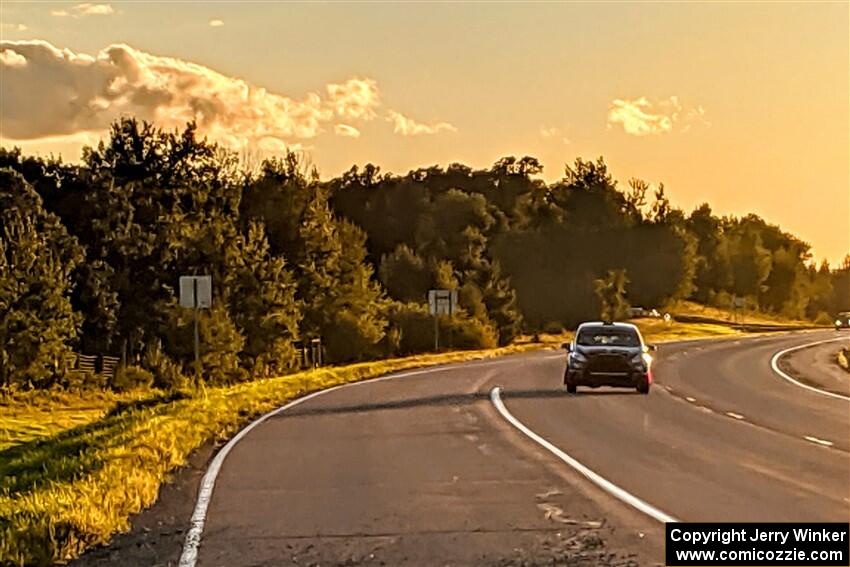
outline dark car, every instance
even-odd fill
[[[572,342],[563,345],[568,352],[568,360],[564,378],[564,382],[569,393],[576,393],[578,385],[591,387],[608,386],[636,388],[638,392],[645,394],[649,392],[652,381],[651,365],[653,360],[650,352],[655,350],[654,346],[645,344],[637,327],[631,324],[615,322],[588,322],[580,325]]]
[[[846,329],[850,329],[850,311],[847,311],[839,313],[834,323],[836,330]]]

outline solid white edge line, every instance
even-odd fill
[[[210,463],[200,485],[195,507],[190,522],[190,526],[185,539],[182,553],[178,563],[178,567],[195,567],[208,509],[218,474],[227,456],[234,446],[252,430],[268,419],[291,408],[318,396],[343,388],[429,373],[456,370],[461,363],[448,363],[450,364],[387,375],[355,382],[351,382],[316,391],[294,400],[261,416],[243,428],[220,449]],[[484,359],[478,361],[466,361],[467,364],[471,362],[477,367],[503,363],[508,359],[488,361]]]
[[[850,401],[850,396],[834,393],[804,384],[795,379],[780,369],[778,363],[781,357],[791,352],[809,347],[832,342],[847,340],[843,337],[823,340],[787,348],[774,354],[771,360],[771,366],[774,372],[782,378],[799,387],[830,397]]]
[[[491,391],[491,401],[502,416],[518,430],[553,454],[565,463],[602,489],[616,498],[660,522],[664,523],[680,521],[628,492],[604,478],[581,463],[533,431],[511,414],[502,401],[499,387],[494,387]]]
[[[833,446],[833,443],[827,440],[822,439],[812,436],[804,436],[804,440],[805,439],[811,442],[816,443],[820,445],[829,447]]]

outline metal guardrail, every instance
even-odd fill
[[[76,353],[67,354],[63,359],[65,368],[85,374],[99,374],[110,380],[114,379],[117,370],[120,363],[120,358],[106,355],[88,355]]]

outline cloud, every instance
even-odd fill
[[[701,105],[684,111],[681,104],[676,96],[670,97],[653,103],[644,96],[633,100],[616,99],[610,103],[608,115],[608,127],[611,128],[619,124],[628,135],[642,136],[669,133],[675,131],[684,132],[688,130],[694,125],[698,124],[710,126],[709,122],[705,119],[705,110]]]
[[[352,78],[341,84],[330,84],[326,87],[330,105],[338,116],[346,118],[371,120],[377,115],[375,109],[381,105],[380,96],[376,82],[371,79]]]
[[[77,18],[79,17],[95,15],[99,16],[110,15],[114,13],[114,10],[110,4],[81,3],[74,6],[69,11],[64,9],[51,10],[51,15],[58,17],[65,17],[69,16]]]
[[[356,128],[352,126],[345,124],[336,124],[334,127],[334,131],[336,135],[344,137],[359,138],[360,136],[360,131]]]
[[[403,136],[413,136],[425,134],[435,134],[444,131],[455,132],[458,130],[453,125],[446,122],[441,122],[430,124],[420,123],[395,111],[389,110],[387,120],[393,124],[394,128],[394,132]]]
[[[2,69],[4,77],[0,90],[4,102],[2,136],[12,139],[26,139],[73,134],[82,131],[105,130],[112,121],[123,115],[133,115],[165,127],[181,126],[187,121],[196,120],[202,132],[228,146],[241,147],[247,144],[274,144],[273,140],[283,141],[317,136],[322,123],[331,119],[334,111],[313,92],[299,100],[275,94],[237,78],[225,76],[204,66],[176,59],[148,54],[125,45],[112,45],[93,56],[55,47],[44,41],[0,41],[0,49],[11,50],[26,60],[26,65],[9,66],[4,60]]]
[[[11,49],[2,49],[0,52],[0,68],[8,67],[9,68],[18,68],[26,66],[27,62],[26,58],[15,51]]]
[[[25,31],[29,28],[24,24],[20,23],[16,23],[2,22],[0,25],[0,29],[7,29],[19,31]]]
[[[330,128],[336,136],[360,137],[356,122],[371,120],[377,116],[382,104],[377,82],[369,78],[354,78],[326,85],[321,89],[296,98],[272,92],[237,77],[227,76],[205,66],[175,58],[154,55],[123,44],[111,45],[92,55],[58,48],[43,40],[0,41],[0,98],[3,102],[0,138],[19,142],[47,140],[57,144],[85,133],[89,137],[103,134],[115,119],[128,115],[150,121],[164,128],[181,127],[193,119],[202,134],[230,148],[256,148],[273,151],[300,146]],[[392,124],[396,133],[407,136],[457,130],[445,121],[429,124],[419,123],[396,111],[389,111],[387,120]]]
[[[381,95],[376,82],[368,78],[354,78],[338,83],[332,83],[298,98],[272,92],[239,78],[222,74],[202,65],[174,58],[154,55],[123,44],[112,45],[92,55],[57,48],[44,40],[0,41],[0,98],[3,102],[0,138],[18,142],[45,140],[58,143],[82,133],[92,136],[104,133],[116,118],[128,115],[153,122],[164,128],[182,127],[188,121],[197,121],[199,132],[224,145],[235,149],[254,148],[274,151],[298,146],[329,129],[338,136],[358,137],[360,133],[355,123],[373,119],[381,108]],[[397,132],[407,136],[453,129],[448,123],[420,124],[396,112],[390,113]]]
[[[550,127],[542,126],[539,130],[540,136],[544,138],[549,139],[559,137],[564,144],[569,144],[570,141],[567,137],[563,136],[563,129],[556,127]]]
[[[213,19],[209,21],[209,26],[212,27],[220,27],[224,26],[224,24],[223,20],[217,19]]]

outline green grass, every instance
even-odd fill
[[[168,394],[153,390],[118,394],[106,392],[36,392],[0,398],[0,565],[47,565],[76,557],[91,546],[108,542],[112,534],[128,530],[130,517],[155,502],[160,487],[172,471],[184,464],[191,453],[209,440],[225,440],[254,417],[304,393],[414,367],[477,359],[560,345],[571,338],[571,333],[540,336],[540,342],[532,342],[527,338],[508,348],[424,355],[315,370],[279,378],[260,380],[227,387],[197,389]],[[745,334],[722,325],[671,323],[649,319],[636,321],[649,342],[686,339],[736,336]]]

